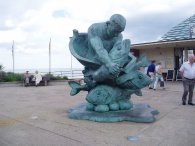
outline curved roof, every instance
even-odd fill
[[[180,23],[174,27],[172,29],[162,36],[162,40],[161,41],[177,40],[189,39],[193,38],[193,35],[195,35],[194,28],[195,30],[195,13],[194,15]]]

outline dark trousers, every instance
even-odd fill
[[[193,93],[195,82],[194,80],[185,79],[184,77],[183,81],[184,93],[183,91],[182,101],[185,102],[186,102],[187,96],[189,92],[188,100],[188,103],[192,103]]]

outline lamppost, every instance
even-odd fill
[[[71,78],[73,78],[73,74],[72,61],[72,53],[71,55]]]
[[[12,54],[13,66],[13,74],[15,71],[15,66],[14,53],[14,41],[13,39],[12,50]]]
[[[50,37],[49,46],[49,74],[51,74],[51,39]]]
[[[73,70],[72,65],[73,67],[72,60],[72,55],[70,51],[71,59],[71,78],[73,78]],[[72,38],[73,37],[69,37],[70,41]]]

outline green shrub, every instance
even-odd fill
[[[8,82],[21,81],[23,80],[23,76],[25,75],[17,73],[9,72],[0,71],[0,82]],[[46,74],[45,76],[49,78],[49,80],[66,80],[69,78],[66,76],[62,76],[64,77],[59,76],[55,76],[52,74]]]
[[[68,80],[68,77],[67,76],[63,76],[62,79],[64,80]]]
[[[7,72],[4,79],[4,82],[9,82],[18,81],[22,81],[23,77],[23,74],[16,73],[8,72]]]
[[[0,82],[3,82],[6,75],[7,74],[3,71],[0,71]]]
[[[0,82],[9,82],[18,81],[22,81],[23,77],[23,74],[8,72],[0,72]]]
[[[62,76],[64,77],[59,76],[55,76],[52,74],[46,74],[45,76],[49,77],[50,80],[67,80],[69,78],[66,76]]]

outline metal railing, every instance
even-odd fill
[[[74,70],[69,69],[71,70],[61,71],[54,71],[50,73],[54,76],[64,77],[65,76],[69,78],[67,79],[72,79],[83,78],[83,75],[82,70],[84,69],[72,69]],[[48,72],[41,72],[41,74],[48,74]]]

